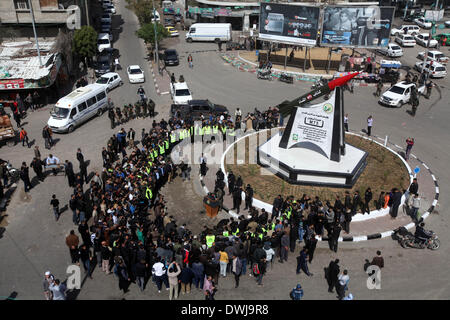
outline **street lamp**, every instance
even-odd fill
[[[158,71],[161,75],[161,72],[159,62],[159,55],[157,39],[157,31],[156,22],[157,24],[156,17],[156,11],[154,3],[154,0],[152,0],[153,12],[154,25],[155,41],[155,51],[156,61],[158,69]]]
[[[39,46],[36,30],[35,25],[34,15],[33,6],[32,8],[31,0],[28,0],[28,4],[29,6],[32,19],[32,23],[34,34],[35,39],[37,48],[37,51],[39,59],[40,67],[43,67],[42,59],[41,58]]]

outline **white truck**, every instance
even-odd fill
[[[217,42],[221,41],[224,42],[231,41],[232,37],[232,29],[230,23],[195,23],[190,26],[189,30],[186,34],[186,41],[190,43],[190,42],[195,41],[213,41]]]
[[[192,98],[191,92],[188,87],[186,83],[187,82],[175,82],[170,84],[170,93],[173,100],[173,104],[177,105],[182,104],[187,104]]]

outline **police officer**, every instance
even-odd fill
[[[377,84],[377,89],[375,94],[376,96],[380,96],[382,88],[383,88],[383,84],[381,79],[380,78]]]
[[[237,214],[239,214],[240,210],[240,206],[242,201],[242,195],[241,197],[242,192],[242,188],[240,188],[236,187],[233,192],[233,206],[232,210],[237,210]]]
[[[245,209],[243,210],[250,210],[252,207],[253,196],[254,192],[250,185],[251,184],[248,184],[245,191]]]

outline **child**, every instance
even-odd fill
[[[57,199],[55,194],[53,194],[52,197],[52,199],[50,203],[52,205],[54,214],[55,216],[56,221],[58,221],[59,217],[59,200]]]

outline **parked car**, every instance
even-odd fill
[[[99,33],[97,39],[97,48],[98,52],[102,52],[104,49],[111,48],[111,39],[109,34],[107,33]]]
[[[100,28],[100,32],[103,33],[111,33],[112,27],[111,23],[105,22],[101,22]]]
[[[228,114],[228,110],[225,106],[212,103],[208,100],[191,100],[184,104],[172,104],[170,112],[172,117],[173,116],[178,113],[182,117],[189,116],[196,120],[200,119],[202,114],[206,119],[210,116],[216,117],[223,114]]]
[[[411,90],[416,87],[415,83],[406,83],[406,81],[403,81],[396,84],[381,95],[379,102],[380,104],[393,107],[400,107],[404,104],[409,102],[411,95]],[[424,93],[425,87],[424,85],[418,88],[419,93]]]
[[[179,36],[179,34],[178,30],[177,30],[173,27],[171,26],[170,26],[166,27],[166,28],[172,38],[173,37]]]
[[[106,92],[110,91],[116,87],[120,86],[124,83],[121,79],[120,75],[114,72],[110,72],[102,75],[97,79],[96,83],[102,85],[106,86]]]
[[[415,25],[403,25],[398,28],[392,28],[391,33],[392,36],[396,36],[400,34],[404,34],[406,28],[406,33],[412,35],[414,35],[420,33],[420,29],[419,26]]]
[[[107,23],[111,24],[112,20],[112,17],[110,13],[105,13],[101,15],[101,17],[100,21],[103,23]]]
[[[140,83],[145,82],[145,78],[143,70],[137,65],[132,65],[127,68],[127,72],[130,84],[131,83]]]
[[[105,8],[104,8],[103,12],[107,13],[116,14],[116,10],[114,6],[115,5],[110,4],[112,5],[109,5]]]
[[[178,65],[179,63],[179,57],[177,51],[174,49],[168,49],[164,51],[164,62],[166,66],[174,65]]]
[[[415,19],[423,17],[423,14],[419,13],[415,13],[413,14],[408,15],[402,19],[404,20],[402,21],[409,22],[414,22]]]
[[[401,57],[403,54],[403,49],[398,45],[394,43],[389,43],[387,47],[378,49],[379,52],[389,57]]]
[[[103,0],[102,3],[102,8],[106,8],[111,5],[113,5],[111,0]]]
[[[416,43],[416,42],[413,37],[414,36],[408,35],[400,34],[396,36],[395,41],[396,42],[402,46],[405,47],[414,47]]]
[[[113,60],[112,55],[110,52],[104,51],[99,55],[97,56],[94,69],[96,76],[99,76],[107,73],[113,71]]]
[[[421,33],[414,36],[416,43],[417,43],[425,47],[427,47],[427,46],[431,48],[435,47],[438,45],[438,41],[434,39],[430,38],[428,33]]]
[[[450,19],[449,21],[445,21],[445,27],[450,28]]]
[[[423,18],[418,18],[414,19],[414,22],[419,26],[426,29],[431,29],[432,25],[432,22],[429,21],[422,17]]]
[[[176,82],[170,84],[170,93],[172,97],[174,105],[175,104],[187,104],[192,98],[191,92],[188,87],[186,83],[187,82]]]
[[[182,18],[182,17],[181,13],[176,13],[174,16],[176,22],[181,22]]]
[[[449,61],[449,57],[445,56],[442,52],[435,50],[431,51],[428,51],[427,54],[427,60],[431,60],[442,64],[447,64]],[[419,52],[418,56],[422,61],[424,58],[425,52]]]
[[[420,72],[423,72],[421,71],[428,73],[428,75],[432,78],[441,78],[445,77],[447,73],[446,70],[445,66],[439,63],[432,61],[423,62],[419,61],[420,62],[416,62],[415,66],[413,67]]]
[[[164,25],[165,27],[170,26],[175,26],[175,21],[173,17],[169,17],[165,16],[164,19]]]

